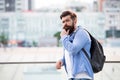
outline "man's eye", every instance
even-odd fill
[[[64,23],[65,23],[65,21],[61,22]]]

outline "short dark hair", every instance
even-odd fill
[[[62,12],[62,14],[60,15],[60,19],[61,19],[66,16],[70,15],[71,17],[71,19],[73,19],[77,18],[77,16],[74,12],[70,11],[66,11]]]

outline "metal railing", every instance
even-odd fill
[[[46,64],[57,63],[54,61],[26,61],[23,62],[19,61],[21,62],[16,61],[18,62],[13,61],[11,62],[0,62],[0,64]],[[120,61],[105,61],[105,63],[120,63]]]
[[[64,70],[63,72],[63,69],[59,71],[58,72],[55,68],[55,63],[57,62],[53,61],[28,61],[24,62],[0,62],[0,80],[16,80],[17,78],[21,78],[21,79],[18,80],[43,80],[41,79],[46,80],[66,80],[67,78],[65,72]],[[120,61],[106,61],[104,67],[102,71],[96,74],[95,75],[95,79],[93,80],[120,80],[119,74],[120,72]],[[43,79],[43,77],[46,77],[46,79]],[[12,77],[9,76],[11,73]],[[24,78],[23,78],[20,77],[24,76]],[[52,79],[50,78],[53,77]],[[7,77],[8,75],[8,79]],[[13,69],[14,68],[16,69]],[[22,75],[19,75],[20,74]]]

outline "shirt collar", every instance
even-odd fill
[[[79,27],[78,25],[76,29],[74,32],[74,33],[78,31]]]

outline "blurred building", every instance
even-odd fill
[[[94,12],[98,12],[99,10],[98,6],[99,8],[98,4],[98,3],[99,2],[95,1],[93,3],[93,10]]]
[[[10,12],[10,13],[0,13],[0,33],[4,32],[9,37],[9,40],[11,42],[11,41],[17,41],[17,42],[20,42],[20,41],[26,41],[30,43],[32,43],[32,42],[36,42],[40,44],[43,44],[42,46],[43,46],[47,44],[49,45],[50,42],[51,45],[56,45],[56,38],[54,38],[54,36],[53,36],[55,32],[57,32],[59,28],[60,29],[61,27],[60,27],[60,23],[59,22],[60,22],[59,20],[61,19],[59,19],[59,14],[58,13],[36,13],[36,12],[33,12],[33,13],[30,12],[30,13],[29,12],[23,12],[23,13],[14,13],[14,12]],[[46,44],[43,44],[44,43],[46,42]],[[40,42],[43,42],[43,43],[40,43]],[[45,42],[43,42],[44,40]],[[51,38],[52,38],[52,39]],[[51,40],[50,39],[51,39]],[[47,42],[46,41],[47,41]]]
[[[106,13],[111,12],[115,12],[113,13],[118,12],[120,12],[120,0],[95,0],[93,3],[93,9],[96,13],[97,11],[100,12],[104,12]]]
[[[35,42],[39,44],[39,46],[55,46],[57,41],[56,42],[56,38],[53,36],[56,32],[61,30],[61,26],[62,26],[59,16],[61,12],[55,12],[57,13],[51,12],[48,13],[44,12],[30,12],[16,13],[10,12],[12,13],[0,13],[0,31],[3,32],[3,30],[8,35],[10,43],[11,41],[13,42],[18,41],[18,42],[22,41],[26,41],[30,43],[31,43]],[[104,20],[105,22],[104,14],[100,13],[88,13],[90,14],[84,13],[79,13],[78,11],[78,25],[80,25],[87,28],[93,35],[100,39],[104,39],[104,30],[100,31],[101,27],[103,30],[104,26]],[[94,27],[94,32],[93,30]],[[102,24],[102,27],[101,26]]]
[[[67,9],[70,10],[68,9],[75,11],[80,12],[84,11],[82,10],[86,8],[79,2],[81,1],[71,0],[70,0],[66,2],[65,9]]]
[[[0,12],[18,12],[27,11],[25,10],[29,11],[33,10],[33,0],[0,0]]]
[[[92,10],[91,4],[89,3],[82,2],[79,0],[69,0],[66,2],[65,9],[72,10],[78,12],[91,12]]]
[[[120,22],[119,24],[120,20],[120,0],[96,0],[98,1],[94,1],[94,10],[99,12],[103,12],[106,16],[106,28],[107,30],[112,28],[120,30]]]
[[[84,2],[82,2],[79,0],[67,0],[65,4],[61,5],[54,5],[46,7],[42,7],[34,11],[41,12],[62,12],[64,10],[72,10],[76,12],[91,12],[92,10],[92,4]]]
[[[103,7],[102,11],[103,9],[103,11],[106,15],[106,25],[107,29],[115,28],[116,29],[120,30],[120,22],[119,24],[120,20],[120,0],[104,0]]]
[[[105,14],[106,22],[105,23],[106,37],[111,38],[120,38],[120,0],[96,0],[96,2],[95,0],[93,4],[94,6],[93,7],[95,8],[93,8],[95,12],[103,12]]]

